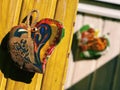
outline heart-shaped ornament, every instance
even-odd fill
[[[64,30],[63,26],[60,22],[53,19],[45,18],[36,23],[35,25],[31,27],[25,24],[23,24],[13,27],[11,31],[10,30],[9,43],[9,51],[12,58],[15,63],[22,69],[24,69],[31,72],[38,72],[43,73],[45,70],[45,66],[48,59],[52,53],[56,46],[61,40],[64,35]],[[36,12],[36,10],[35,10],[31,12]]]

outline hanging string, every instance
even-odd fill
[[[31,36],[31,31],[34,27],[35,29],[35,24],[36,24],[39,17],[39,11],[37,10],[33,10],[28,14],[26,22],[28,33],[28,38],[32,37]],[[34,12],[35,14],[36,12],[36,18],[35,19],[31,24],[30,26],[30,18]]]

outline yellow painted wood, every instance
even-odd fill
[[[54,14],[56,6],[56,0],[23,0],[23,4],[21,10],[20,17],[20,21],[19,23],[23,22],[22,21],[31,10],[35,9],[39,10],[40,14],[39,20],[43,18],[53,18],[54,16]],[[7,90],[40,90],[41,86],[42,79],[43,75],[41,74],[36,73],[30,84],[26,84],[21,82],[13,81],[15,80],[8,79]],[[11,88],[11,84],[12,84],[13,88]],[[10,88],[12,89],[9,89]]]
[[[67,66],[68,60],[68,56],[70,51],[71,41],[73,31],[73,27],[75,19],[75,17],[77,6],[78,0],[58,0],[58,3],[56,8],[55,19],[56,19],[60,21],[64,24],[65,28],[65,36],[58,46],[56,48],[52,55],[48,61],[45,74],[43,81],[42,88],[42,90],[63,90],[64,83],[65,79]]]
[[[40,16],[39,15],[39,20],[41,20],[43,18],[53,18],[54,17],[55,7],[56,9],[56,4],[57,0],[23,0],[23,4],[21,12],[20,21],[20,23],[27,14],[28,16],[28,14],[31,10],[35,9],[39,10]]]
[[[15,82],[14,87],[14,89],[12,90],[16,90],[17,87],[17,90],[23,90],[25,85],[24,83],[20,82]],[[9,90],[9,88],[7,89]]]
[[[24,89],[21,90],[40,90],[41,86],[41,82],[42,76],[41,74],[35,74],[35,75],[31,83],[29,84],[25,84]]]
[[[2,17],[0,20],[0,42],[6,34],[6,32],[7,34],[9,30],[10,32],[11,27],[15,25],[17,25],[20,13],[21,6],[22,0],[0,0],[0,17]]]
[[[8,82],[7,82],[6,86],[6,90],[14,90],[15,82],[12,82],[14,81],[7,79],[10,81]],[[9,85],[10,85],[10,86],[9,87]]]
[[[17,25],[19,17],[21,6],[22,0],[0,0],[0,18],[1,16],[0,21],[0,44],[2,40],[5,35],[9,32],[11,27],[15,25]],[[0,72],[0,90],[5,90],[6,84],[7,79],[3,77],[5,76],[2,74],[4,73]],[[0,55],[0,60],[3,60],[4,58],[3,59]]]
[[[6,80],[3,75],[1,71],[0,74],[0,90],[4,90],[6,85]]]
[[[67,59],[68,57],[71,44],[72,35],[73,29],[73,25],[74,23],[76,10],[77,6],[77,1],[79,0],[0,0],[0,17],[2,17],[0,20],[0,42],[6,34],[10,31],[11,27],[12,27],[22,22],[22,20],[30,11],[34,9],[38,9],[40,13],[40,15],[39,20],[43,18],[54,18],[62,22],[64,22],[63,23],[65,27],[65,32],[66,34],[64,38],[60,44],[59,44],[54,52],[48,61],[48,62],[44,78],[42,86],[42,90],[62,90],[63,88],[64,83],[66,74],[67,64],[68,63]],[[29,84],[28,84],[21,82],[15,81],[10,79],[6,80],[1,72],[0,73],[0,90],[40,90],[43,76],[44,75],[36,73],[33,78],[31,83]]]

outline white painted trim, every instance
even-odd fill
[[[120,19],[120,10],[108,8],[98,6],[92,5],[87,4],[79,3],[78,7],[78,11],[81,12],[85,13],[94,14],[107,17],[113,18]]]
[[[120,5],[120,0],[97,0],[95,1],[107,2],[108,3]]]

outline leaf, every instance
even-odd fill
[[[90,26],[88,25],[84,25],[80,30],[81,33],[90,29]]]

